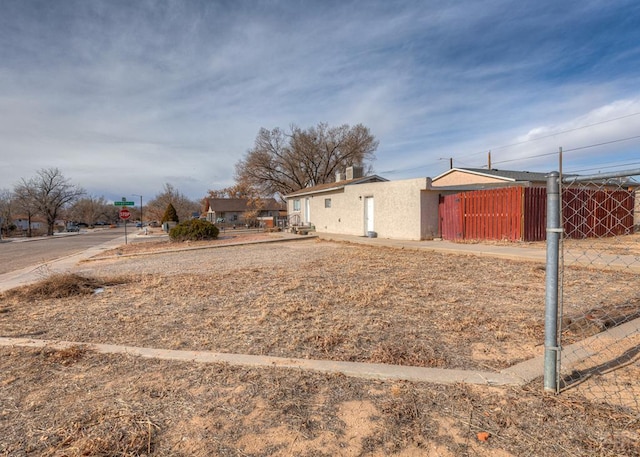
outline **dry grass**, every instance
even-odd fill
[[[638,421],[613,408],[594,403],[570,392],[559,397],[542,395],[540,386],[500,389],[459,385],[445,386],[403,382],[383,382],[283,369],[252,370],[222,365],[204,365],[85,353],[73,363],[63,365],[49,356],[47,350],[1,348],[0,359],[0,455],[83,456],[253,456],[374,456],[393,455],[412,456],[437,455],[445,457],[472,456],[638,456]],[[489,442],[479,442],[477,432],[490,432]]]
[[[0,353],[0,455],[143,455],[166,456],[368,455],[517,456],[594,455],[598,456],[639,455],[640,423],[627,411],[569,391],[558,397],[542,396],[540,383],[521,389],[380,382],[288,370],[234,368],[222,365],[197,365],[93,354],[81,346],[62,351],[1,348]],[[535,264],[475,257],[305,241],[285,253],[286,263],[267,263],[260,245],[195,255],[196,251],[91,263],[95,275],[81,280],[104,290],[101,294],[76,292],[57,299],[58,291],[36,295],[39,285],[0,296],[0,336],[37,335],[41,338],[157,347],[470,369],[499,369],[542,353],[545,268]],[[637,276],[626,272],[591,272],[573,267],[565,273],[566,313],[576,317],[595,310],[638,310]],[[173,269],[157,268],[165,273],[146,273],[141,269],[155,262],[169,262]],[[489,442],[479,442],[475,435],[483,430],[492,434]],[[197,262],[197,273],[180,273]]]

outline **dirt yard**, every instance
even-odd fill
[[[216,241],[214,249],[201,242],[180,253],[167,243],[132,244],[80,265],[70,284],[56,277],[51,283],[11,291],[0,297],[0,336],[167,348],[462,369],[498,370],[543,353],[544,266],[531,263],[309,240],[224,247],[239,238]],[[584,395],[578,388],[556,396],[543,395],[540,379],[523,388],[494,388],[462,385],[444,386],[420,383],[375,381],[281,369],[256,369],[147,360],[132,357],[99,355],[80,347],[62,351],[10,348],[0,349],[0,455],[18,456],[37,455],[62,456],[99,455],[201,456],[336,455],[473,456],[640,455],[640,424],[634,412]],[[566,314],[578,318],[596,310],[640,308],[636,274],[569,269],[565,274]],[[567,329],[567,341],[584,338],[584,325]]]

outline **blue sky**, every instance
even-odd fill
[[[374,172],[391,180],[436,175],[448,170],[450,157],[457,167],[485,167],[490,149],[494,168],[539,171],[558,169],[557,148],[564,147],[564,170],[590,173],[640,167],[640,138],[619,141],[640,135],[640,1],[358,1],[196,1],[0,0],[0,188],[11,188],[20,178],[33,176],[40,168],[58,167],[65,176],[94,195],[114,199],[139,193],[149,200],[168,182],[194,200],[233,183],[234,164],[251,148],[259,128],[362,123],[380,140]]]

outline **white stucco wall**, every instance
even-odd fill
[[[318,232],[343,234],[359,236],[366,236],[365,219],[365,197],[374,197],[374,230],[380,238],[415,240],[428,239],[438,236],[438,191],[427,191],[427,177],[405,180],[349,185],[340,190],[315,194],[310,199],[310,208],[311,220]],[[300,220],[304,222],[305,196],[300,196],[300,212],[293,211],[293,197],[287,201],[289,214],[299,214]],[[325,199],[331,199],[331,208],[325,207]]]

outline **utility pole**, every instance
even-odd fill
[[[133,194],[131,195],[140,197],[140,221],[142,227],[143,225],[143,195]]]
[[[491,151],[489,151],[488,154],[488,170],[491,170],[492,169],[491,158]]]

